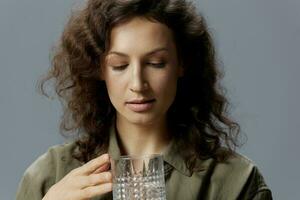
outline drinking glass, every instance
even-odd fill
[[[113,199],[116,200],[166,200],[165,184],[164,173],[164,168],[162,155],[158,154],[150,154],[152,155],[134,156],[121,156],[120,158],[111,160],[112,173],[113,177]]]

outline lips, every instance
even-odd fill
[[[144,112],[150,110],[152,108],[155,101],[155,99],[145,100],[147,99],[141,99],[139,100],[133,100],[126,102],[126,106],[131,110],[135,112]]]
[[[155,101],[155,99],[151,99],[149,100],[145,99],[137,100],[139,99],[135,100],[132,100],[127,102],[127,103],[134,104],[140,104],[147,103]]]

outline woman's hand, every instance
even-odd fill
[[[84,165],[80,167],[73,170],[62,179],[50,188],[46,195],[44,196],[43,200],[86,200],[98,195],[104,194],[108,192],[112,191],[112,174],[108,170],[110,166],[109,156],[108,154],[104,154],[90,161]]]

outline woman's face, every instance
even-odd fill
[[[125,120],[128,122],[136,124],[152,124],[161,120],[165,120],[167,111],[171,105],[175,97],[178,77],[182,74],[182,69],[178,64],[176,49],[171,30],[166,26],[160,23],[152,22],[144,18],[136,17],[125,23],[119,25],[113,28],[111,34],[110,48],[105,59],[105,63],[102,69],[101,77],[105,81],[110,99],[117,112],[117,116],[118,120]]]

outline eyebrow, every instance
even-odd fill
[[[160,48],[157,48],[145,54],[145,56],[149,56],[158,52],[163,51],[167,51],[168,53],[168,49],[164,47]],[[111,51],[106,55],[114,54],[124,57],[130,57],[126,54],[121,52],[114,51]]]

